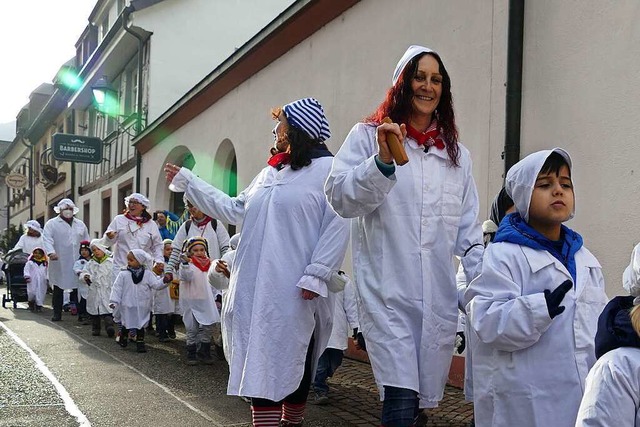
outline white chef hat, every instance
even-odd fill
[[[128,209],[129,202],[132,200],[136,201],[142,204],[146,209],[150,209],[150,202],[148,198],[142,194],[140,193],[132,193],[132,194],[124,198],[125,205]]]
[[[34,220],[30,220],[26,222],[24,226],[25,231],[28,229],[32,229],[42,234],[43,232],[42,228],[38,221]]]
[[[131,252],[138,262],[142,265],[146,267],[151,267],[153,260],[150,255],[143,250],[141,249],[133,249],[129,252]]]
[[[426,47],[421,46],[417,45],[411,45],[405,52],[404,54],[397,64],[393,74],[392,81],[392,85],[395,85],[408,63],[414,58],[419,55],[423,53],[436,53],[436,52]]]
[[[58,214],[63,210],[66,208],[73,208],[73,214],[76,215],[79,211],[79,210],[71,199],[65,198],[58,202],[57,206],[53,208],[55,213]]]
[[[91,240],[90,245],[89,244],[91,251],[94,246],[101,250],[103,252],[108,255],[111,255],[111,251],[108,248],[104,243],[104,241],[101,237],[100,239],[95,239]]]

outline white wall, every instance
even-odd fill
[[[360,2],[216,103],[143,157],[143,174],[155,175],[160,187],[150,190],[151,195],[168,198],[159,168],[172,148],[181,144],[194,152],[197,173],[208,181],[213,177],[211,160],[225,137],[234,144],[238,161],[239,190],[245,187],[264,165],[272,139],[270,108],[304,96],[315,96],[325,107],[333,134],[328,146],[335,152],[354,123],[371,112],[383,98],[397,61],[409,44],[422,44],[439,51],[452,78],[457,121],[462,141],[471,151],[481,203],[481,221],[487,216],[489,205],[502,184],[504,132],[508,0],[484,2],[421,0],[397,0],[392,8],[383,0],[369,0]],[[620,277],[634,243],[640,239],[637,227],[640,219],[639,178],[640,155],[635,137],[640,130],[636,104],[640,98],[637,72],[640,67],[640,3],[633,1],[542,1],[526,2],[522,132],[522,155],[559,145],[572,152],[577,196],[577,217],[568,224],[578,230],[604,267],[609,295],[621,294]]]
[[[134,13],[133,24],[153,33],[151,39],[149,85],[149,102],[148,123],[152,122],[238,48],[289,6],[294,0],[227,0],[223,1],[201,0],[168,0]]]
[[[567,148],[575,164],[573,171],[576,195],[576,218],[568,224],[583,235],[586,244],[603,265],[609,295],[622,294],[621,278],[624,267],[628,264],[634,243],[640,242],[640,169],[640,155],[638,140],[640,133],[638,106],[640,95],[638,72],[640,66],[640,3],[634,0],[582,1],[542,1],[526,2],[523,98],[522,156],[543,148],[558,146]]]

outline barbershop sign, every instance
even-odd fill
[[[53,151],[53,156],[55,160],[62,161],[99,164],[103,159],[103,141],[99,138],[76,135],[57,133],[53,135],[53,141],[52,145]]]

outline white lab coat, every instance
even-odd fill
[[[34,301],[36,305],[43,306],[46,294],[47,286],[47,267],[44,263],[39,265],[31,260],[29,260],[24,267],[24,277],[28,277],[31,279],[27,283],[27,292],[29,301]]]
[[[119,321],[126,329],[141,329],[148,325],[152,307],[152,298],[154,290],[161,289],[169,285],[163,283],[162,276],[158,276],[148,269],[145,269],[144,275],[141,281],[137,284],[133,283],[132,273],[126,269],[120,271],[113,285],[110,297],[110,302],[118,305],[113,310],[118,312]]]
[[[468,318],[479,339],[478,346],[473,348],[473,378],[475,419],[477,427],[492,426],[543,426],[566,427],[573,426],[584,389],[584,382],[589,370],[595,362],[594,341],[598,317],[608,301],[606,294],[601,267],[596,258],[583,246],[576,254],[577,285],[565,295],[562,304],[566,310],[553,319],[549,316],[544,293],[545,289],[553,290],[566,280],[574,281],[565,267],[548,252],[506,242],[490,244],[486,251],[481,275],[472,282],[465,293]]]
[[[46,222],[43,233],[44,248],[48,256],[54,253],[58,256],[57,260],[49,260],[49,264],[48,271],[50,284],[55,285],[62,289],[74,289],[78,287],[78,280],[73,268],[73,266],[78,255],[81,241],[85,241],[90,239],[86,225],[80,220],[74,217],[71,226],[58,215]]]
[[[342,263],[348,242],[348,222],[337,216],[328,204],[323,193],[323,185],[331,165],[331,157],[312,159],[312,164],[296,172],[288,166],[279,171],[268,165],[238,197],[232,198],[191,175],[184,167],[171,184],[177,189],[185,188],[187,197],[206,214],[232,224],[243,220],[242,236],[235,256],[228,293],[224,299],[222,314],[223,339],[230,366],[228,394],[262,398],[278,402],[297,389],[303,376],[306,353],[313,333],[315,340],[313,370],[326,346],[331,332],[334,302],[333,294],[329,294],[326,283]],[[313,300],[301,299],[301,287],[315,292],[321,295]]]
[[[103,239],[105,246],[112,247],[114,265],[116,273],[121,269],[127,267],[127,253],[133,249],[142,249],[153,258],[156,263],[164,263],[163,248],[162,240],[156,222],[151,220],[144,223],[140,226],[134,221],[129,219],[124,215],[120,214],[115,217],[106,229]],[[118,232],[114,239],[109,239],[106,234],[111,231]]]
[[[198,324],[203,325],[211,325],[220,321],[220,316],[215,303],[215,293],[212,288],[207,279],[207,273],[200,270],[192,264],[181,264],[179,271],[180,285],[179,300],[185,326],[188,331],[198,327],[193,321],[194,317]]]
[[[89,277],[91,281],[88,292],[86,307],[89,314],[94,315],[98,315],[111,314],[113,310],[107,306],[109,306],[111,292],[113,284],[113,259],[109,257],[101,263],[99,263],[93,259],[86,264],[85,269],[81,272],[80,277],[81,281],[85,283],[85,278]]]
[[[608,352],[599,359],[592,368],[586,380],[585,393],[581,402],[575,427],[640,427],[640,349],[631,347],[621,347]]]
[[[88,261],[83,258],[78,258],[74,263],[73,269],[78,278],[78,293],[85,301],[88,297],[89,288],[86,283],[81,277],[80,274],[84,269]]]
[[[42,234],[38,237],[29,236],[25,234],[22,234],[19,239],[15,246],[9,251],[12,252],[18,250],[28,254],[32,254],[33,250],[37,248],[44,248],[44,240]]]
[[[446,151],[432,147],[427,154],[412,138],[406,138],[404,144],[409,160],[408,164],[397,167],[393,175],[385,177],[374,162],[378,151],[375,126],[360,123],[354,126],[335,158],[325,189],[329,201],[338,214],[346,218],[354,218],[352,233],[352,246],[356,285],[359,296],[360,322],[381,398],[385,385],[410,389],[419,392],[420,408],[435,407],[442,398],[452,357],[456,332],[458,299],[452,260],[454,255],[462,256],[472,245],[482,243],[482,233],[478,218],[479,203],[468,150],[460,144],[460,167],[451,166]],[[481,247],[475,247],[462,261],[472,278],[482,255]]]
[[[640,296],[640,243],[634,247],[631,255],[631,259],[630,263],[626,268],[623,273],[623,286],[626,291],[631,295],[636,296]]]
[[[355,286],[351,280],[347,280],[344,290],[335,294],[335,305],[332,332],[327,347],[340,350],[346,350],[348,346],[348,340],[352,335],[352,330],[360,327],[358,319],[358,310],[356,296]]]

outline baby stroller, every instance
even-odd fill
[[[24,275],[24,267],[30,255],[20,251],[18,251],[7,254],[4,259],[5,263],[3,269],[5,273],[7,294],[3,294],[2,301],[2,307],[6,308],[6,302],[13,302],[13,308],[17,308],[17,302],[28,302],[27,289],[27,284]]]

